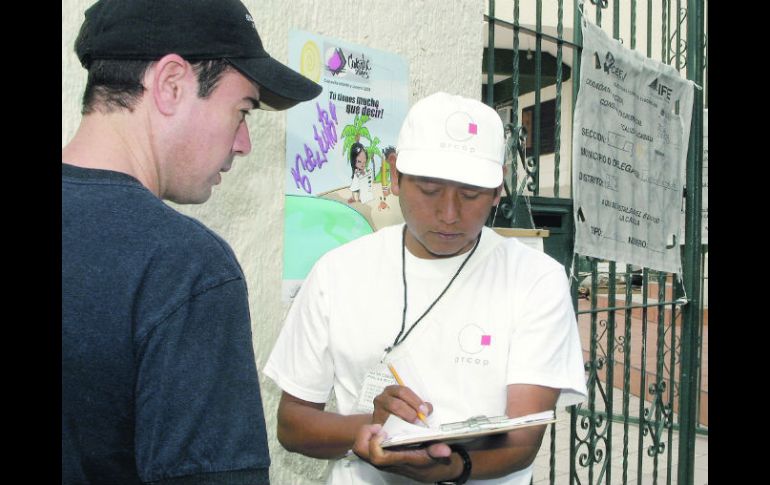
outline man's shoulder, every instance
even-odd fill
[[[499,247],[502,252],[508,260],[514,263],[518,267],[526,267],[531,269],[538,268],[543,271],[549,271],[564,268],[562,264],[542,250],[536,249],[526,244],[514,237],[508,237],[502,236],[490,230],[494,237],[501,240]]]
[[[165,217],[168,223],[164,228],[155,235],[156,242],[162,247],[177,250],[181,249],[184,253],[197,252],[205,252],[211,255],[217,255],[236,261],[232,248],[221,236],[197,219],[179,212],[170,207],[166,206]]]
[[[98,225],[101,231],[109,230],[113,238],[124,237],[154,251],[183,256],[202,252],[220,255],[233,260],[233,250],[220,236],[194,217],[186,215],[159,199],[134,178],[129,175],[108,170],[86,169],[62,164],[62,192],[63,218],[68,224],[81,225]]]

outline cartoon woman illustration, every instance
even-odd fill
[[[348,203],[359,202],[365,204],[374,198],[372,190],[372,185],[374,177],[374,163],[367,164],[367,154],[364,146],[360,143],[355,142],[351,147],[350,154],[350,160],[352,172],[352,180],[349,188],[353,195],[348,199]]]

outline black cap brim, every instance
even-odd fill
[[[260,89],[260,109],[281,111],[292,107],[300,102],[312,100],[322,92],[322,86],[300,74],[269,56],[260,58],[226,58],[230,63],[244,75],[259,85]]]

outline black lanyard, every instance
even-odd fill
[[[405,224],[402,234],[402,276],[404,292],[404,300],[401,329],[392,345],[385,349],[386,354],[405,340],[416,326],[431,310],[447,291],[464,267],[477,248],[479,244],[481,236],[480,232],[472,249],[469,253],[447,285],[444,289],[427,309],[411,326],[407,332],[402,336],[404,332],[407,307],[407,284],[405,270],[405,237],[407,228]]]

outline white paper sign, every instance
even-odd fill
[[[675,69],[626,48],[585,19],[582,28],[584,43],[581,60],[580,87],[574,115],[573,178],[576,234],[575,251],[583,255],[618,261],[670,272],[680,272],[681,262],[680,253],[683,185],[693,101],[693,85],[680,77]]]

